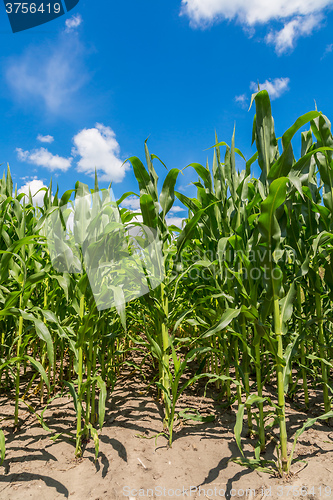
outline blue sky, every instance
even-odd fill
[[[144,142],[147,137],[150,151],[160,157],[168,168],[183,168],[191,162],[205,163],[207,158],[212,162],[212,151],[204,151],[214,144],[215,129],[220,140],[230,144],[233,128],[236,122],[236,145],[248,159],[252,155],[251,138],[254,108],[248,113],[249,100],[257,82],[270,91],[277,136],[281,135],[300,115],[317,107],[329,117],[333,117],[332,83],[333,69],[332,0],[233,0],[151,0],[119,2],[80,0],[79,4],[69,13],[45,25],[15,34],[11,33],[4,7],[0,5],[1,78],[0,163],[10,165],[14,179],[19,189],[26,190],[48,185],[51,178],[58,184],[61,192],[73,188],[77,180],[93,185],[92,173],[97,166],[101,187],[107,187],[112,179],[116,198],[128,191],[138,192],[136,182],[130,167],[120,167],[128,156],[137,156],[144,161]],[[189,167],[180,178],[176,188],[192,197],[196,189],[188,185],[197,178]],[[159,175],[163,180],[166,170],[156,162]]]

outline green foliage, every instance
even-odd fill
[[[331,418],[332,371],[333,229],[333,141],[330,122],[321,112],[311,111],[298,118],[280,138],[276,138],[269,94],[263,90],[251,96],[256,108],[251,139],[257,150],[248,161],[236,146],[234,129],[230,145],[215,138],[212,168],[195,163],[188,165],[198,177],[196,197],[191,198],[175,190],[181,170],[174,168],[167,172],[160,189],[155,163],[162,161],[145,146],[146,167],[137,157],[129,157],[138,185],[139,193],[127,192],[116,203],[109,200],[109,190],[99,190],[96,173],[94,190],[78,181],[74,190],[52,197],[52,184],[45,191],[43,205],[35,206],[33,196],[14,193],[9,167],[0,182],[0,388],[12,392],[15,399],[14,426],[20,426],[19,406],[33,390],[40,395],[42,412],[25,403],[49,433],[43,414],[53,398],[66,391],[71,395],[77,417],[75,455],[81,457],[85,441],[94,440],[96,460],[99,452],[98,432],[104,424],[108,392],[112,391],[124,367],[130,367],[142,375],[147,384],[155,383],[164,406],[163,435],[172,443],[176,418],[208,423],[214,416],[201,416],[196,409],[177,410],[179,397],[201,379],[214,388],[226,407],[237,403],[235,438],[242,457],[232,459],[245,466],[268,472],[275,467],[282,473],[289,471],[298,437],[314,422]],[[109,284],[104,280],[98,297],[94,296],[87,269],[99,262],[107,263],[127,252],[135,254],[134,248],[122,229],[144,230],[145,226],[153,229],[156,239],[152,250],[164,282],[152,287],[154,276],[148,276],[148,293],[125,304],[124,298],[130,287],[119,271]],[[295,434],[291,454],[287,453],[286,398],[304,397],[304,407],[309,408],[309,384],[322,392],[323,407],[319,416],[308,420]],[[60,242],[62,251],[55,266],[46,239],[48,227],[58,218],[62,227],[69,221],[73,201],[79,209],[74,216],[74,234]],[[170,225],[167,219],[176,198],[188,212],[180,228]],[[249,458],[241,446],[245,415],[249,434],[257,436],[254,458]],[[277,435],[276,462],[262,459],[268,433]],[[137,221],[137,214],[120,206],[128,196],[138,196],[143,224]],[[292,143],[299,132],[301,137],[301,156],[295,159]],[[99,310],[98,305],[111,295],[116,300],[113,308]],[[0,462],[5,459],[5,432],[0,429]],[[30,379],[23,395],[20,383],[23,369]],[[153,367],[154,380],[147,380],[148,365]],[[113,237],[110,251],[104,251],[107,238]],[[90,194],[97,195],[91,204]],[[261,177],[254,176],[257,167]],[[272,394],[264,396],[268,387]],[[72,245],[74,240],[82,247]],[[301,131],[308,124],[309,130]]]

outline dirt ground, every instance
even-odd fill
[[[233,434],[236,412],[235,404],[231,409],[221,408],[221,401],[216,401],[211,397],[204,398],[201,393],[189,393],[180,402],[180,407],[197,409],[203,414],[215,414],[215,421],[208,423],[200,423],[187,420],[177,426],[172,448],[168,448],[166,437],[151,438],[162,430],[162,409],[154,396],[154,389],[147,390],[137,378],[127,376],[118,380],[115,390],[108,398],[105,425],[100,434],[100,451],[98,460],[95,464],[93,441],[87,443],[82,459],[74,459],[74,443],[63,435],[54,442],[50,440],[50,435],[43,430],[37,418],[22,404],[20,413],[21,427],[14,435],[11,431],[13,421],[7,417],[14,414],[14,401],[0,397],[0,420],[6,436],[6,459],[0,470],[0,500],[14,499],[21,500],[52,500],[67,498],[74,500],[109,500],[131,498],[193,498],[233,498],[260,499],[301,498],[314,499],[333,498],[333,429],[319,421],[299,438],[295,458],[307,462],[297,461],[292,466],[292,473],[287,479],[246,468],[228,460],[240,456]],[[54,431],[75,431],[75,414],[72,401],[67,396],[54,400],[45,413],[45,423]],[[289,443],[291,447],[292,437],[305,420],[323,412],[314,399],[309,413],[305,414],[293,404],[287,408]],[[246,437],[246,426],[244,421],[243,443],[246,457],[253,457],[253,446],[255,442]],[[273,441],[267,447],[265,458],[272,459],[275,455]]]

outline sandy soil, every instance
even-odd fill
[[[88,442],[81,460],[74,459],[74,443],[62,435],[56,442],[50,440],[49,434],[42,429],[36,417],[22,405],[20,414],[21,427],[14,435],[11,431],[12,419],[2,420],[2,427],[5,432],[7,449],[5,462],[0,468],[0,498],[23,500],[29,499],[44,500],[69,498],[73,500],[111,500],[131,497],[144,498],[233,498],[260,499],[301,498],[314,499],[333,498],[333,429],[320,421],[301,436],[296,449],[295,458],[306,460],[307,464],[300,461],[292,465],[292,473],[287,479],[242,467],[228,460],[240,455],[233,436],[236,406],[226,409],[211,397],[204,398],[200,392],[187,394],[180,402],[180,406],[199,409],[202,414],[215,414],[215,421],[208,423],[199,423],[187,420],[177,426],[172,448],[168,448],[165,437],[148,439],[162,430],[162,410],[155,398],[153,389],[147,390],[138,379],[125,377],[117,381],[116,390],[108,397],[105,427],[100,433],[100,454],[96,464],[94,458],[94,449],[92,441]],[[45,414],[45,422],[53,431],[69,430],[75,432],[75,415],[72,402],[68,397],[54,399]],[[317,402],[312,400],[312,410],[307,415],[293,405],[288,407],[289,440],[306,419],[322,412]],[[14,401],[0,397],[0,419],[13,415]],[[253,457],[253,446],[255,442],[246,437],[246,425],[244,424],[243,441],[247,457]],[[274,444],[269,443],[265,456],[270,460],[274,454]]]

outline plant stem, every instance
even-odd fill
[[[261,343],[259,338],[255,346],[256,372],[257,391],[259,397],[262,397],[262,389],[261,366],[261,362],[260,347]],[[263,402],[258,403],[259,411],[259,430],[260,450],[262,453],[265,449],[266,445],[265,438],[264,417],[263,406]],[[257,330],[256,332],[256,338],[258,335]],[[256,331],[256,325],[255,328]]]
[[[280,439],[281,453],[282,469],[284,472],[288,472],[287,438],[285,414],[285,399],[284,390],[283,367],[282,361],[283,359],[283,346],[281,324],[279,301],[278,297],[274,294],[274,326],[275,334],[278,340],[277,375],[278,397],[278,404],[279,408],[278,412],[280,428]]]
[[[165,293],[165,286],[163,282],[161,285],[161,299],[164,315],[161,325],[162,349],[162,365],[161,369],[162,373],[162,383],[168,395],[170,395],[169,366],[169,355],[168,350],[170,341],[169,339],[168,326],[166,323],[168,316],[168,299]],[[163,391],[162,395],[165,407],[165,424],[169,420],[170,412],[170,407],[169,398],[167,398]]]
[[[304,400],[306,409],[308,409],[309,405],[309,399],[307,379],[306,371],[305,366],[305,349],[304,340],[302,340],[300,344],[301,357],[302,371],[302,375],[304,395]],[[301,318],[302,311],[301,290],[300,285],[297,285],[297,302],[298,314]],[[298,325],[299,335],[303,334],[302,333],[302,318],[298,319]]]
[[[247,340],[247,332],[246,327],[245,316],[243,315],[241,327],[242,329],[243,354],[244,374],[244,381],[245,385],[246,399],[250,395],[249,372],[249,359],[246,340]],[[253,427],[252,418],[251,405],[246,405],[247,414],[248,428],[249,434],[253,433]]]
[[[327,368],[325,363],[326,359],[326,354],[324,346],[325,345],[325,341],[323,327],[322,313],[322,309],[320,293],[316,291],[315,293],[316,313],[318,318],[318,324],[319,334],[318,338],[319,342],[319,350],[321,361],[321,368],[323,384],[323,394],[325,413],[329,412],[331,409],[331,405],[328,392],[328,379]],[[319,280],[317,277],[317,285]]]
[[[15,406],[15,410],[14,423],[15,429],[18,425],[18,408],[19,402],[20,380],[20,361],[17,361],[16,366],[16,389]],[[18,338],[17,345],[17,357],[20,357],[20,353],[22,340],[23,324],[23,319],[22,315],[20,315],[19,320]],[[20,307],[21,309],[22,300],[22,296],[21,294],[20,301]]]
[[[236,337],[234,340],[235,364],[235,377],[238,382],[240,382],[239,367],[239,355],[238,340]],[[237,395],[238,404],[242,404],[242,400],[241,385],[237,385],[236,391]]]
[[[86,406],[86,415],[85,419],[86,427],[86,434],[88,433],[88,429],[87,427],[90,421],[90,417],[91,391],[91,379],[92,361],[92,357],[93,341],[91,337],[89,341],[89,346],[87,360],[87,385]]]
[[[83,380],[83,350],[82,345],[79,348],[78,373],[78,390],[77,413],[77,422],[76,441],[76,445],[75,456],[78,457],[82,455],[81,436],[81,430],[82,408],[82,393],[81,389]],[[82,295],[80,301],[80,322],[82,325],[84,314],[84,295]]]

